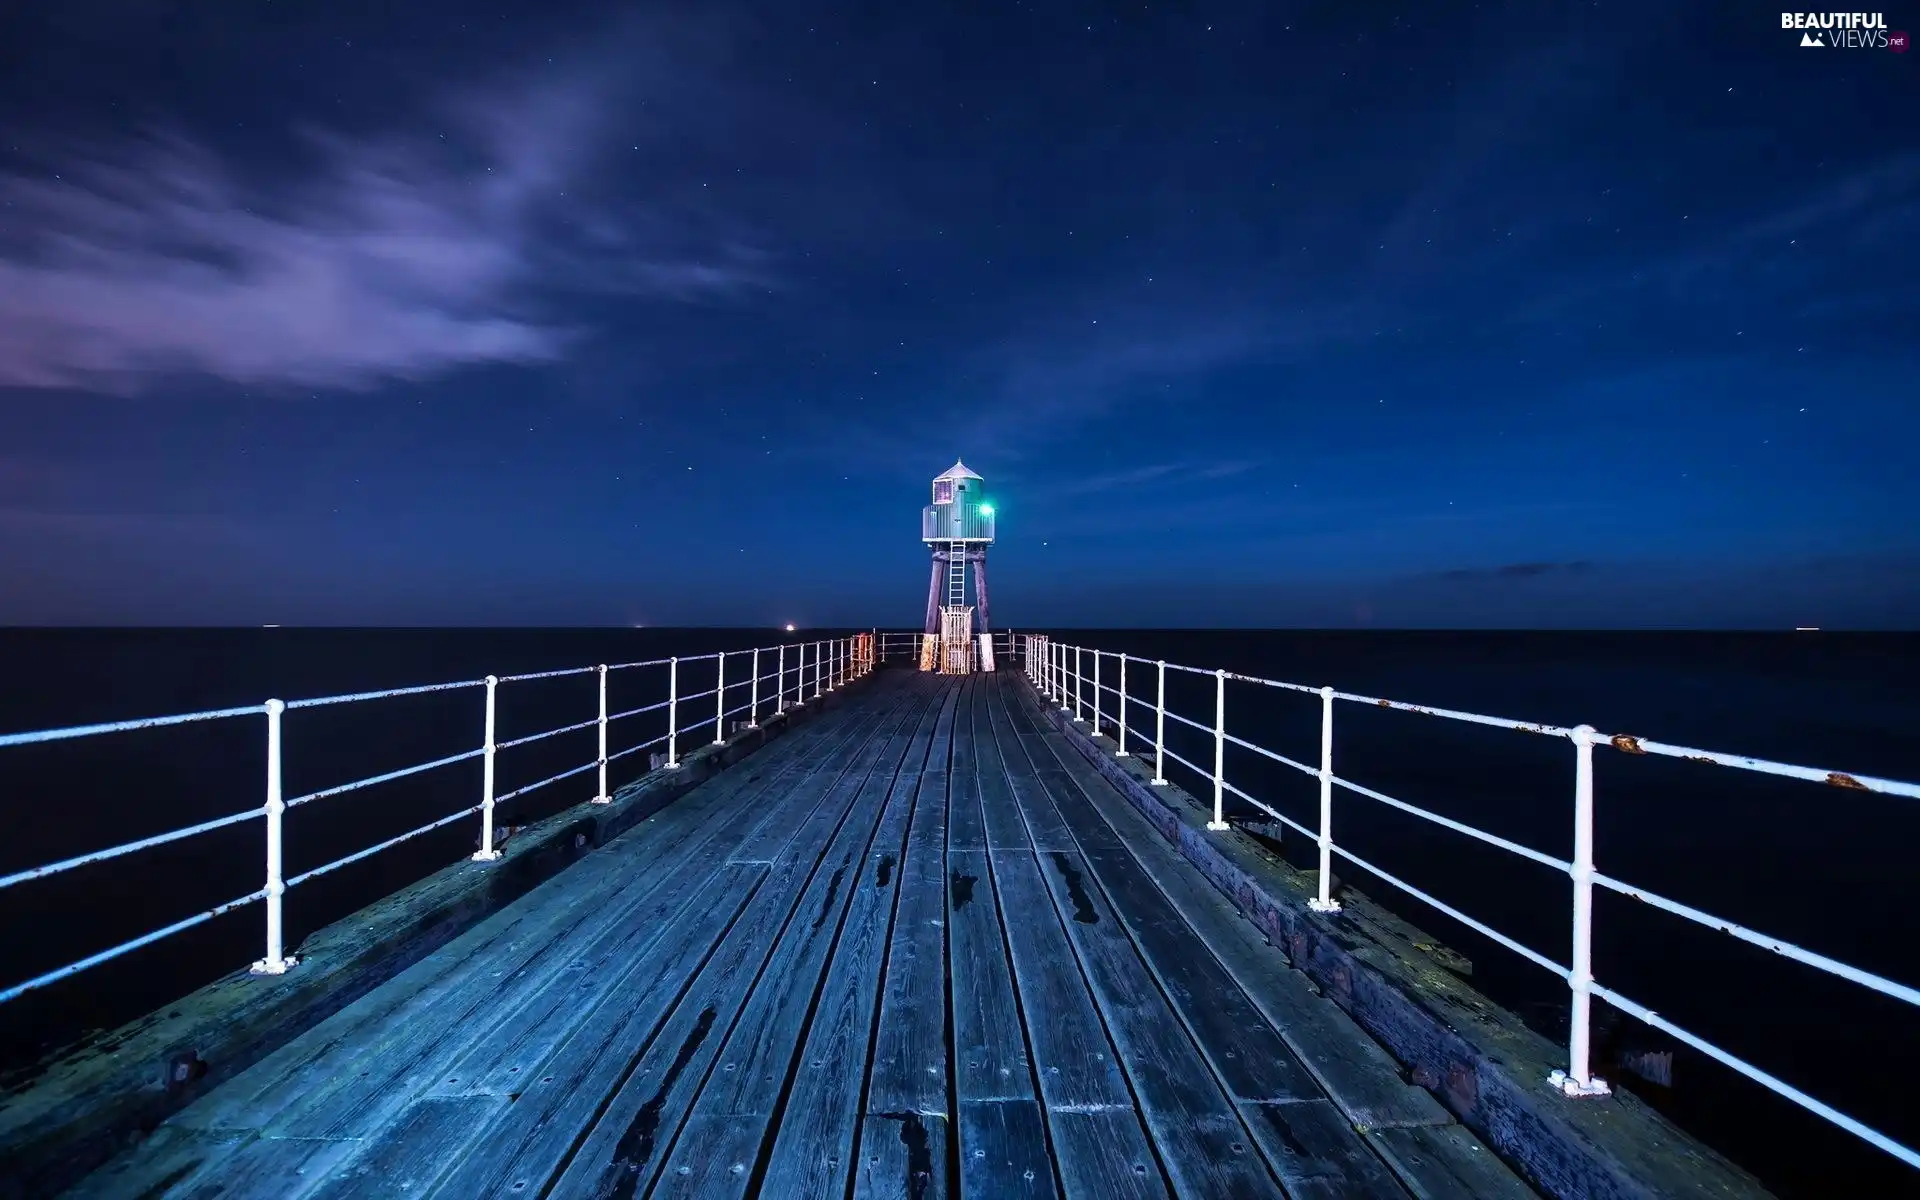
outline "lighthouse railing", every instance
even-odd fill
[[[1317,891],[1309,906],[1331,919],[1342,909],[1332,886],[1331,858],[1342,858],[1564,980],[1569,990],[1567,1065],[1545,1081],[1569,1097],[1605,1096],[1610,1087],[1591,1071],[1591,1001],[1596,997],[1914,1167],[1920,1167],[1920,1153],[1594,979],[1592,967],[1593,889],[1597,886],[1905,1003],[1920,1006],[1920,989],[1851,965],[1693,907],[1601,872],[1594,861],[1595,748],[1636,756],[1650,755],[1812,782],[1843,791],[1920,798],[1918,784],[1669,744],[1626,734],[1604,734],[1587,724],[1565,727],[1416,704],[1304,684],[1156,660],[1028,635],[1022,653],[1028,680],[1040,696],[1063,709],[1063,719],[1093,735],[1082,689],[1113,697],[1116,712],[1107,728],[1118,733],[1129,709],[1153,714],[1154,785],[1166,783],[1162,763],[1173,761],[1191,773],[1211,796],[1210,830],[1226,831],[1224,796],[1228,794],[1313,841],[1318,854]],[[1562,859],[1341,777],[1334,769],[1336,704],[1360,705],[1566,740],[1572,751],[1572,856]],[[1335,795],[1345,793],[1392,808],[1568,876],[1570,891],[1570,961],[1562,963],[1471,916],[1334,840]],[[1230,682],[1314,697],[1320,710],[1319,761],[1302,762],[1229,732],[1230,716],[1226,685]],[[1317,780],[1320,806],[1315,827],[1293,819],[1225,777],[1223,749],[1229,743]],[[1201,677],[1212,683],[1210,711],[1190,716],[1171,710],[1166,701],[1167,672]],[[1206,735],[1215,749],[1212,764],[1195,763],[1166,746],[1166,720]],[[1126,691],[1127,664],[1149,681]],[[1120,668],[1105,677],[1118,683],[1101,682],[1098,664],[1104,660]]]
[[[706,654],[584,666],[285,701],[278,699],[220,709],[0,735],[0,749],[203,723],[263,718],[266,765],[262,804],[221,817],[1,875],[0,892],[252,821],[262,822],[265,867],[262,887],[0,988],[0,1005],[254,904],[264,907],[264,955],[251,966],[256,975],[278,975],[297,965],[285,942],[284,899],[294,888],[411,840],[464,821],[476,821],[478,849],[469,860],[483,865],[501,858],[495,821],[501,807],[569,779],[594,773],[593,803],[610,803],[608,767],[641,752],[665,747],[654,769],[677,770],[679,739],[723,740],[727,720],[742,717],[749,728],[868,672],[873,665],[854,635],[799,643],[788,642]],[[357,705],[403,697],[463,691],[478,692],[483,700],[476,718],[482,741],[472,749],[289,797],[283,794],[283,762],[289,715],[304,710]],[[482,765],[480,794],[471,805],[289,877],[284,870],[287,811],[478,759]],[[571,676],[594,677],[593,716],[501,742],[496,737],[499,692],[507,686]],[[496,790],[496,759],[505,752],[594,728],[598,750],[585,761],[504,793]],[[609,677],[651,670],[660,699],[609,712]],[[608,748],[633,717],[666,710],[666,732],[613,751]],[[683,668],[711,662],[713,687],[682,691]]]

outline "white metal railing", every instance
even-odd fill
[[[1601,745],[1632,755],[1655,755],[1828,784],[1841,789],[1920,798],[1920,785],[1599,733],[1592,726],[1561,727],[1420,705],[1138,657],[1052,641],[1044,635],[1027,635],[1022,646],[1026,674],[1037,691],[1104,743],[1108,724],[1116,728],[1116,757],[1127,757],[1129,705],[1153,709],[1153,785],[1166,785],[1164,765],[1169,758],[1211,782],[1211,831],[1225,831],[1224,796],[1230,793],[1318,844],[1318,889],[1310,907],[1328,914],[1341,910],[1331,891],[1333,855],[1340,856],[1567,981],[1570,995],[1568,1066],[1551,1074],[1551,1084],[1570,1097],[1607,1095],[1608,1085],[1590,1072],[1590,1002],[1596,996],[1913,1166],[1920,1167],[1919,1153],[1594,980],[1592,972],[1593,887],[1599,886],[1909,1004],[1920,1005],[1920,989],[1874,974],[1621,881],[1595,869],[1593,748]],[[1565,739],[1574,747],[1572,861],[1557,858],[1340,777],[1333,768],[1335,701],[1341,701]],[[1335,786],[1567,874],[1571,884],[1571,962],[1560,964],[1334,842],[1332,832]],[[1320,697],[1320,762],[1310,766],[1227,732],[1225,696],[1228,680]],[[1225,779],[1223,750],[1229,742],[1319,780],[1318,828],[1308,828]],[[1214,710],[1210,724],[1174,713],[1166,707],[1166,672],[1182,672],[1214,679]],[[1211,768],[1193,762],[1166,748],[1165,727],[1169,719],[1211,736],[1214,750]],[[1152,668],[1151,698],[1128,692],[1128,664]],[[1102,662],[1117,664],[1117,687],[1103,681]],[[1107,695],[1117,702],[1112,715],[1102,709]]]
[[[0,735],[1,748],[242,717],[265,716],[266,774],[263,805],[217,819],[1,876],[1,890],[252,820],[264,820],[265,880],[260,889],[0,990],[0,1004],[253,903],[265,901],[265,955],[251,967],[255,974],[279,975],[295,965],[284,944],[284,895],[292,888],[411,839],[478,814],[481,834],[472,861],[486,863],[499,858],[493,822],[497,806],[571,777],[598,770],[593,804],[612,803],[607,771],[612,762],[665,743],[664,771],[680,768],[680,739],[711,726],[714,744],[724,743],[726,720],[745,712],[747,727],[757,727],[764,706],[772,716],[800,706],[874,669],[871,638],[854,636],[692,656],[583,667],[289,701],[270,699],[260,704],[168,716]],[[484,689],[483,741],[474,749],[286,799],[281,785],[284,717],[289,711],[464,689]],[[483,760],[481,797],[471,806],[289,878],[283,872],[284,815],[289,809],[476,758]],[[592,718],[504,742],[495,741],[499,685],[591,673],[597,675],[597,715]],[[597,726],[598,750],[596,758],[505,794],[496,794],[494,765],[498,752]],[[614,672],[665,666],[668,692],[664,700],[618,712],[608,712],[608,678]],[[667,732],[616,752],[609,752],[610,730],[617,721],[664,709]],[[681,664],[714,660],[715,687],[691,694],[680,693]],[[728,661],[745,664],[745,675],[729,683]],[[712,708],[687,709],[710,696]],[[744,687],[748,699],[728,708]]]
[[[919,661],[923,644],[930,635],[915,631],[888,631],[874,630],[871,635],[875,641],[877,657],[881,661]],[[1018,637],[1011,631],[995,631],[990,634],[996,660],[1000,663],[1011,663],[1021,643]]]

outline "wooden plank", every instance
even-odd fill
[[[1241,1100],[1266,1102],[1320,1099],[1324,1094],[1299,1059],[1209,951],[1201,939],[1124,850],[1090,851],[1082,859],[1091,870],[1090,889],[1097,883],[1116,912],[1140,956],[1231,1096]],[[1098,820],[1089,813],[1083,819]]]
[[[861,1101],[870,1060],[881,973],[899,902],[901,864],[923,774],[947,709],[929,707],[895,778],[859,884],[849,899],[847,914],[828,960],[826,976],[806,1026],[776,1128],[770,1130],[772,1149],[754,1186],[768,1195],[785,1197],[844,1198],[852,1172]]]
[[[518,1091],[553,1051],[594,1008],[610,998],[630,993],[632,973],[647,969],[651,948],[682,903],[708,904],[722,901],[705,884],[714,863],[697,854],[674,860],[673,869],[682,884],[663,891],[637,915],[638,932],[629,926],[611,942],[620,965],[570,963],[536,995],[500,1020],[503,1032],[479,1040],[457,1061],[436,1071],[443,1081],[432,1089],[439,1094],[502,1093]],[[763,843],[775,856],[787,847],[812,811],[811,797],[827,795],[824,788],[804,789],[796,787],[787,803],[769,807],[762,829],[778,829],[778,836]],[[833,775],[837,759],[832,759],[817,772],[823,778]],[[744,902],[744,894],[723,900],[735,910]],[[734,865],[744,865],[736,854],[727,860]],[[811,771],[800,777],[801,782],[817,774]]]
[[[845,817],[871,759],[885,753],[885,742],[867,745],[867,759],[831,781],[811,775],[799,793],[825,792],[828,801],[815,805],[796,833],[792,851],[756,891],[743,912],[704,942],[692,932],[672,961],[653,965],[648,989],[623,1005],[603,1005],[555,1054],[529,1089],[489,1134],[470,1163],[436,1194],[460,1200],[475,1196],[539,1194],[557,1174],[579,1159],[575,1152],[596,1122],[607,1127],[606,1106],[624,1136],[589,1144],[582,1153],[611,1156],[614,1148],[651,1173],[651,1156],[663,1147],[659,1121],[668,1096],[687,1079],[685,1062],[676,1070],[669,1065],[660,1095],[633,1103],[623,1088],[649,1051],[673,1055],[684,1046],[691,1057],[713,1033],[711,1019],[701,1031],[702,996],[713,995],[727,979],[759,971],[771,941],[788,919],[800,893]],[[694,1020],[663,1030],[662,1022],[691,1011]],[[749,863],[726,869],[766,875],[766,867]],[[696,996],[690,1001],[681,992],[697,974]]]
[[[863,1117],[852,1193],[855,1200],[943,1200],[950,1195],[948,1168],[950,1144],[950,1123],[944,1114],[910,1110],[874,1111]]]
[[[1038,1101],[1031,1099],[1013,1098],[972,1100],[962,1097],[958,1103],[959,1195],[970,1200],[999,1200],[1004,1197],[1052,1197],[1057,1195],[1053,1169],[1046,1141],[1046,1128]]]
[[[1336,1006],[1324,1000],[1302,974],[1287,964],[1283,954],[1232,906],[1232,902],[1192,867],[1125,798],[1097,779],[1086,781],[1089,809],[1109,825],[1148,877],[1176,908],[1330,1096],[1356,1126],[1368,1128],[1449,1124],[1453,1120],[1427,1090],[1406,1082],[1392,1056]]]
[[[986,845],[979,791],[975,741],[972,730],[973,712],[982,688],[976,677],[968,676],[956,685],[959,691],[958,712],[954,726],[948,812],[947,845],[950,850],[984,850]]]
[[[164,1124],[139,1143],[134,1152],[122,1155],[90,1174],[65,1195],[71,1200],[118,1200],[125,1197],[163,1197],[197,1174],[206,1164],[221,1160],[255,1135],[245,1130],[199,1130]]]
[[[1035,1088],[986,854],[977,850],[949,850],[948,923],[953,1021],[953,1076],[956,1096],[962,1100],[1038,1099]]]
[[[951,1114],[948,1103],[948,1016],[945,957],[946,859],[944,848],[953,726],[959,690],[948,688],[919,786],[900,875],[900,892],[890,942],[856,1151],[855,1198],[906,1197],[922,1200],[949,1195]]]
[[[1031,850],[992,850],[990,864],[1000,912],[1021,914],[1005,923],[1005,932],[1062,1188],[1068,1197],[1153,1197],[1168,1193],[1122,1070],[1076,961],[1072,944],[1059,922]]]
[[[1068,754],[1055,755],[1053,746],[1064,735],[1036,724],[1028,707],[1018,699],[1005,696],[1001,697],[1012,737],[1002,742],[1003,754],[1015,760],[1009,763],[1011,770],[1024,781],[1020,798],[1031,802],[1032,807],[1024,810],[1035,828],[1046,830],[1050,845],[1042,848],[1074,850],[1117,847],[1120,842],[1110,833],[1091,841],[1076,838],[1064,824],[1063,812],[1085,806],[1088,799],[1073,769],[1085,767],[1077,753],[1062,745]],[[1021,755],[1013,753],[1016,742]],[[1023,755],[1026,763],[1017,761]]]
[[[909,686],[897,689],[895,703],[873,713],[870,719],[861,723],[862,741],[840,744],[834,754],[821,755],[803,775],[827,771],[838,775],[854,760],[846,755],[868,746],[881,746],[899,727],[906,714],[919,712],[926,704],[924,687]],[[801,822],[785,800],[766,805],[767,811],[735,849],[732,861],[773,863],[790,844],[793,831]]]
[[[1386,1200],[1407,1195],[1392,1173],[1330,1101],[1320,1099],[1288,1102],[1246,1102],[1240,1106],[1276,1175],[1281,1178],[1289,1196],[1302,1200]]]
[[[403,1011],[364,1046],[358,1069],[321,1084],[269,1123],[265,1130],[278,1135],[364,1137],[429,1087],[437,1084],[461,1091],[466,1081],[449,1070],[470,1048],[482,1047],[482,1064],[491,1064],[484,1048],[506,1022],[517,1020],[529,1005],[536,1006],[527,1019],[538,1022],[542,997],[549,1006],[559,1002],[571,967],[578,962],[589,976],[614,970],[614,964],[643,956],[663,927],[723,862],[730,843],[722,838],[688,860],[674,854],[633,873],[624,888],[617,885],[578,897],[573,906],[575,919],[554,929],[550,939],[513,963],[496,956],[477,957],[470,969]]]
[[[1116,1045],[1163,1166],[1177,1192],[1199,1196],[1280,1196],[1281,1191],[1250,1146],[1250,1133],[1123,930],[1080,854],[1053,850],[1039,856],[1054,904],[1078,951],[1080,961]]]
[[[1068,801],[1068,791],[1063,787],[1050,792],[1034,767],[1022,737],[1038,732],[1032,725],[1009,712],[1008,690],[1011,685],[1003,683],[993,688],[990,708],[993,751],[1014,802],[1015,811],[1021,815],[1029,844],[1037,850],[1071,850],[1079,848],[1057,808],[1057,803]]]
[[[1537,1195],[1491,1150],[1463,1126],[1455,1125],[1371,1129],[1365,1137],[1406,1185],[1417,1200],[1536,1200]]]
[[[747,921],[761,890],[778,883],[760,882],[748,891],[746,907],[723,903],[689,907],[633,980],[638,986],[620,1002],[597,1007],[525,1084],[520,1094],[463,1157],[451,1176],[430,1194],[456,1200],[475,1197],[538,1195],[588,1128],[661,1022],[670,1014],[688,982],[707,965],[717,943]],[[768,868],[758,864],[728,864],[721,872],[765,881]],[[716,880],[716,894],[742,889]]]
[[[1527,1196],[1533,1193],[1510,1168],[1453,1119],[1428,1091],[1407,1082],[1393,1057],[1336,1005],[1324,999],[1304,975],[1287,964],[1283,955],[1171,846],[1126,798],[1113,791],[1071,746],[1048,744],[1074,772],[1091,810],[1109,826],[1156,889],[1165,896],[1315,1078],[1352,1129],[1364,1130],[1365,1140],[1409,1190],[1419,1196]],[[1326,1147],[1331,1160],[1353,1154],[1353,1147],[1341,1134],[1339,1151]]]
[[[953,1075],[957,1114],[959,1195],[970,1198],[1054,1193],[1053,1171],[986,856],[979,850],[950,850],[948,887],[949,971],[953,1020]]]
[[[282,1138],[255,1134],[220,1159],[209,1163],[201,1173],[157,1194],[167,1200],[231,1200],[235,1197],[273,1197],[277,1200],[299,1200],[328,1178],[329,1174],[361,1147],[358,1142],[342,1139]]]
[[[994,711],[1002,688],[994,683],[982,682],[977,691],[978,700],[970,707],[970,739],[975,762],[983,824],[985,844],[989,849],[1003,847],[1025,850],[1034,844],[1026,821],[1010,789],[1007,771],[996,739]]]
[[[445,1175],[492,1118],[510,1103],[505,1096],[433,1097],[409,1105],[390,1126],[366,1143],[352,1159],[331,1170],[323,1184],[308,1194],[311,1200],[357,1200],[398,1195],[420,1195]]]
[[[759,1162],[785,1097],[797,1097],[797,1122],[804,1138],[782,1163],[781,1184],[766,1183],[767,1195],[844,1195],[851,1168],[852,1124],[866,1061],[881,948],[896,891],[891,882],[906,835],[919,763],[923,766],[936,710],[931,706],[891,772],[870,776],[848,825],[866,824],[864,841],[855,833],[843,883],[831,881],[806,931],[785,937],[732,1029],[714,1070],[696,1100],[654,1190],[657,1195],[741,1196],[758,1184]],[[823,1029],[822,1044],[813,1048],[815,1070],[804,1068],[803,1043],[815,1013],[837,1025]],[[833,986],[841,952],[851,951],[837,996]],[[845,1100],[844,1112],[836,1113],[830,1102],[836,1094]],[[911,765],[916,778],[904,788],[899,781]],[[861,974],[865,975],[864,1001],[856,999]],[[879,886],[883,854],[888,885]],[[806,902],[802,916],[816,907]]]
[[[781,888],[763,888],[748,916],[732,930],[599,1117],[558,1182],[558,1191],[596,1193],[607,1187],[644,1194],[672,1151],[685,1116],[697,1100],[705,1100],[711,1074],[719,1079],[706,1111],[716,1114],[665,1180],[674,1187],[705,1181],[678,1174],[678,1166],[715,1169],[725,1185],[735,1164],[749,1169],[753,1161],[741,1152],[747,1133],[725,1123],[752,1102],[751,1094],[784,1085],[798,1029],[847,895],[848,877],[867,852],[886,787],[909,739],[898,736],[865,778],[842,780],[855,795],[829,846],[814,855],[793,854],[776,872]],[[784,1033],[786,1060],[777,1060]],[[724,1046],[727,1063],[715,1071]]]
[[[1142,1131],[1141,1117],[1132,1105],[1125,1108],[1070,1110],[1049,1107],[1046,1116],[1066,1200],[1105,1200],[1110,1197],[1170,1197],[1170,1185]]]

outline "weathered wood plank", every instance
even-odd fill
[[[1342,1113],[1326,1099],[1287,1102],[1246,1102],[1240,1108],[1274,1171],[1294,1200],[1395,1200],[1407,1195],[1387,1166],[1355,1132]]]
[[[451,1169],[471,1143],[479,1137],[490,1120],[510,1103],[506,1096],[433,1097],[409,1105],[394,1122],[364,1144],[352,1158],[334,1169],[320,1186],[308,1194],[311,1200],[357,1200],[398,1195],[421,1195]]]
[[[232,1200],[236,1197],[273,1197],[277,1200],[301,1200],[361,1147],[353,1140],[267,1137],[256,1134],[219,1159],[210,1163],[197,1175],[159,1193],[155,1200]]]
[[[980,687],[976,678],[968,676],[957,685],[959,710],[954,726],[948,812],[947,845],[950,850],[984,850],[986,845],[980,798],[976,743],[972,729],[974,707],[978,702]]]
[[[783,1086],[798,1032],[797,1023],[811,997],[850,882],[871,841],[884,789],[868,786],[876,777],[889,781],[908,739],[896,736],[866,773],[841,780],[853,802],[824,852],[791,854],[775,873],[785,887],[764,889],[746,918],[732,930],[598,1119],[558,1182],[560,1192],[593,1192],[609,1187],[644,1192],[673,1150],[685,1118],[699,1100],[711,1115],[693,1145],[704,1153],[687,1150],[664,1179],[670,1186],[692,1185],[691,1171],[713,1166],[724,1185],[740,1156],[741,1131],[727,1129],[727,1117],[751,1114],[752,1096]],[[795,1026],[785,1039],[785,1061],[777,1061],[782,1027],[790,1017]],[[723,1049],[728,1062],[716,1070]]]
[[[770,1131],[771,1151],[755,1186],[769,1196],[844,1198],[852,1170],[862,1095],[870,1061],[882,967],[901,893],[900,868],[924,770],[947,710],[929,706],[894,779],[861,879],[849,900],[847,913],[827,966],[826,977],[806,1028],[777,1126]]]
[[[572,903],[572,920],[553,929],[549,939],[515,962],[502,963],[499,952],[476,959],[472,969],[453,978],[452,986],[427,993],[409,1010],[404,1009],[363,1047],[357,1070],[326,1081],[287,1108],[264,1128],[282,1136],[366,1136],[413,1098],[434,1085],[463,1091],[466,1078],[449,1074],[450,1066],[477,1045],[484,1049],[503,1024],[534,1004],[529,1020],[538,1022],[542,997],[549,1006],[560,1001],[571,965],[580,964],[588,976],[610,972],[631,954],[643,956],[664,925],[723,862],[729,843],[722,839],[686,861],[678,853],[635,872],[626,886],[586,892]]]
[[[670,860],[679,884],[661,891],[610,939],[613,962],[570,962],[533,997],[500,1018],[497,1032],[480,1040],[449,1066],[443,1052],[434,1093],[517,1092],[562,1041],[601,1004],[632,991],[631,975],[649,968],[654,945],[684,903],[704,904],[718,902],[707,882],[716,863],[696,850]],[[817,774],[811,771],[798,776],[787,803],[769,806],[761,815],[744,814],[749,821],[761,820],[760,832],[778,830],[763,843],[774,856],[784,850],[812,812],[811,792],[796,785]],[[819,771],[828,776],[850,761],[829,756]],[[729,896],[725,901],[737,908],[740,900]],[[727,861],[744,866],[736,854]]]
[[[1005,933],[1062,1187],[1068,1196],[1165,1196],[1167,1192],[1124,1075],[1079,968],[1072,943],[1056,918],[1046,885],[1030,850],[995,849],[990,856],[995,889],[1002,914],[1020,914],[1005,921]],[[1144,1163],[1149,1171],[1133,1170]]]
[[[911,1110],[875,1111],[863,1117],[852,1194],[855,1200],[943,1200],[950,1195],[948,1167],[950,1144],[950,1123],[943,1114]]]
[[[1416,1200],[1537,1200],[1537,1195],[1492,1151],[1461,1125],[1377,1128],[1366,1133],[1367,1139],[1407,1186]]]
[[[1169,1197],[1173,1192],[1142,1132],[1141,1117],[1131,1104],[1125,1108],[1063,1110],[1052,1106],[1045,1112],[1062,1189],[1067,1200],[1113,1200],[1125,1197]]]
[[[1010,848],[1025,850],[1034,844],[1029,828],[1010,788],[1008,774],[997,743],[994,711],[1000,688],[991,682],[983,682],[978,689],[978,699],[970,708],[970,737],[976,768],[985,842],[988,848]]]
[[[198,1130],[164,1124],[139,1143],[135,1152],[123,1155],[88,1176],[66,1194],[69,1200],[118,1200],[125,1197],[163,1197],[197,1174],[206,1164],[222,1160],[255,1135],[247,1130]]]
[[[959,1102],[959,1195],[967,1200],[1000,1200],[1012,1197],[1051,1197],[1057,1194],[1053,1167],[1046,1140],[1045,1122],[1037,1100],[1018,1098],[973,1100],[962,1097]]]
[[[872,1113],[937,1113],[949,1118],[946,965],[946,855],[944,850],[950,749],[957,691],[949,690],[935,734],[935,743],[921,779],[901,873],[901,895],[887,957],[881,1007],[868,1084],[866,1107]]]
[[[657,947],[645,970],[633,976],[634,989],[617,1002],[598,1006],[525,1084],[521,1093],[465,1154],[451,1176],[430,1194],[453,1200],[470,1200],[474,1197],[538,1195],[630,1068],[640,1048],[673,1010],[685,985],[707,964],[716,944],[742,921],[765,884],[768,868],[759,864],[728,864],[711,886],[715,903],[689,907]]]
[[[785,1196],[844,1195],[851,1168],[852,1124],[867,1055],[881,950],[897,890],[891,885],[911,812],[918,762],[923,766],[936,710],[929,705],[921,725],[905,743],[901,757],[869,778],[849,820],[850,842],[845,880],[830,883],[810,925],[796,937],[791,927],[741,1013],[655,1187],[655,1195],[742,1196],[756,1183],[757,1165],[785,1096],[801,1138],[786,1158],[766,1163],[782,1170],[766,1183],[767,1194]],[[811,1048],[815,1069],[807,1070],[804,1041],[815,1013],[825,1022],[820,1044]],[[905,789],[899,783],[911,767],[916,776]],[[802,918],[815,907],[803,901]]]
[[[1322,1099],[1322,1090],[1293,1052],[1208,950],[1206,945],[1124,850],[1090,851],[1083,857],[1143,960],[1231,1096],[1252,1102]]]
[[[1345,1013],[1319,995],[1317,989],[1285,960],[1218,890],[1195,872],[1126,799],[1095,776],[1077,780],[1093,811],[1118,834],[1143,875],[1166,897],[1345,1115],[1349,1126],[1364,1132],[1399,1127],[1436,1127],[1433,1137],[1388,1141],[1366,1139],[1414,1194],[1459,1195],[1460,1178],[1476,1179],[1489,1195],[1532,1195],[1531,1190],[1495,1155],[1457,1125],[1429,1092],[1405,1081],[1392,1057]],[[1406,1153],[1386,1155],[1388,1146],[1408,1145]],[[1128,888],[1144,895],[1146,885],[1136,879]],[[1060,753],[1075,755],[1071,747],[1061,746]],[[1111,851],[1089,858],[1110,859]]]
[[[1034,765],[1024,739],[1039,735],[1036,726],[1008,710],[1007,685],[993,687],[990,708],[992,741],[995,754],[1025,827],[1029,844],[1036,850],[1070,850],[1079,848],[1057,808],[1057,804],[1069,801],[1068,788],[1050,789]],[[1056,761],[1049,755],[1045,761],[1052,764]]]
[[[918,791],[900,874],[900,894],[889,944],[855,1155],[854,1196],[870,1198],[904,1196],[927,1200],[948,1195],[951,1163],[947,1028],[945,843],[953,724],[956,718],[958,690],[947,689]]]
[[[1081,962],[1121,1057],[1162,1163],[1176,1190],[1195,1195],[1280,1196],[1280,1189],[1250,1146],[1249,1132],[1114,915],[1080,854],[1053,850],[1040,856],[1055,906],[1078,949]]]
[[[543,1109],[524,1096],[491,1132],[475,1162],[438,1194],[457,1200],[480,1195],[536,1195],[552,1177],[573,1166],[577,1178],[588,1173],[585,1163],[620,1158],[624,1166],[608,1183],[638,1186],[642,1170],[650,1177],[673,1126],[662,1129],[663,1110],[676,1088],[692,1089],[699,1077],[688,1078],[689,1063],[714,1035],[718,1010],[706,1017],[706,1000],[733,987],[744,990],[764,964],[770,943],[789,918],[805,884],[842,823],[872,760],[885,752],[885,742],[867,744],[866,757],[839,776],[810,775],[792,798],[795,808],[811,811],[795,832],[792,850],[762,883],[739,916],[703,944],[689,934],[689,953],[656,969],[647,991],[622,1006],[602,1005],[583,1029],[561,1046],[536,1082],[546,1099]],[[631,1076],[640,1069],[655,1070],[657,1096],[639,1095]],[[648,1066],[642,1056],[670,1056],[663,1070]],[[764,865],[729,865],[728,871],[766,873]],[[680,990],[693,978],[694,993],[683,997]]]
[[[1097,777],[1081,781],[1091,811],[1098,814],[1112,829],[1155,886],[1167,897],[1326,1091],[1357,1127],[1451,1124],[1452,1118],[1426,1090],[1405,1082],[1393,1057],[1341,1010],[1320,997],[1315,989],[1211,883],[1199,875],[1130,804]]]
[[[977,850],[949,850],[948,921],[953,1022],[954,1092],[961,1102],[1037,1098],[986,854]]]

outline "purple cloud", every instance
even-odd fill
[[[600,88],[578,83],[450,104],[438,132],[360,140],[308,132],[316,166],[294,182],[267,186],[242,179],[209,151],[184,139],[156,135],[39,177],[0,174],[0,385],[132,392],[153,376],[197,372],[248,385],[368,388],[388,379],[423,379],[468,364],[537,362],[559,358],[581,331],[552,320],[540,306],[559,292],[600,291],[691,301],[764,284],[749,254],[734,248],[695,254],[679,214],[628,204],[595,208],[586,195]]]

